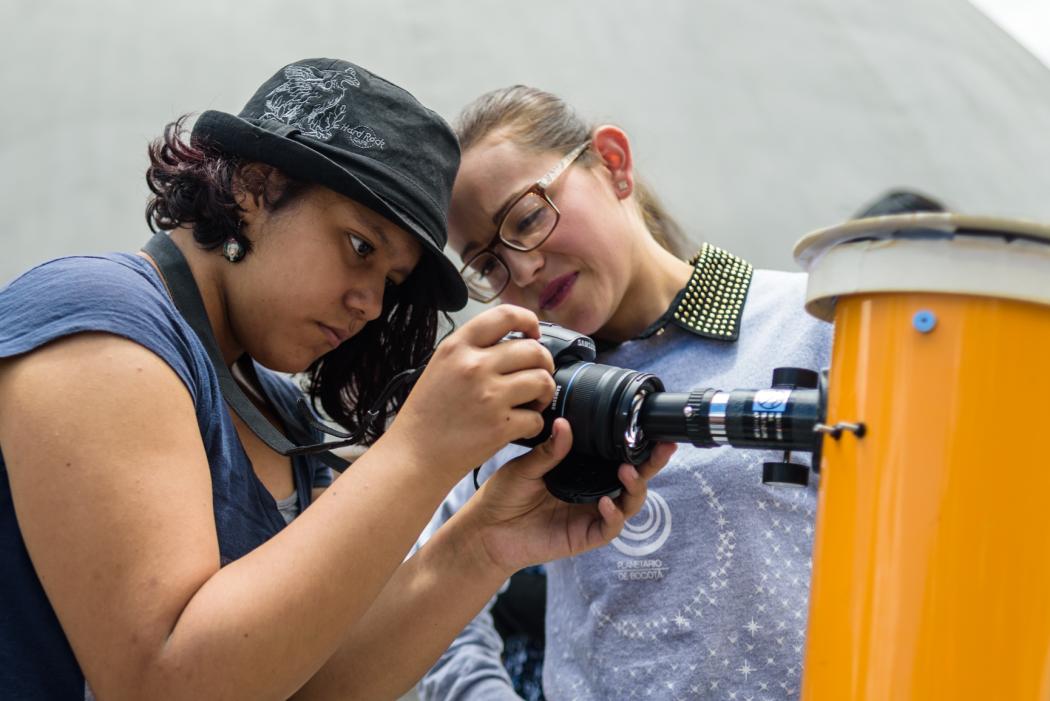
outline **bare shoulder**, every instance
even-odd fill
[[[22,536],[45,590],[88,676],[124,654],[135,655],[127,646],[163,638],[194,591],[219,568],[218,548],[212,511],[210,472],[189,390],[174,370],[156,354],[131,341],[108,334],[81,334],[63,339],[0,363],[0,443]]]
[[[82,333],[57,340],[28,353],[4,360],[0,367],[0,445],[9,446],[12,438],[25,428],[35,427],[38,422],[53,422],[52,434],[60,425],[68,436],[79,436],[86,439],[88,445],[105,443],[130,426],[131,416],[148,407],[156,420],[161,421],[192,408],[189,391],[174,370],[158,356],[143,346],[118,336],[102,333]],[[97,425],[101,417],[123,417],[109,424]]]

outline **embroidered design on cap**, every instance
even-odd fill
[[[267,94],[263,119],[274,119],[295,127],[304,135],[326,141],[330,141],[336,130],[347,133],[352,144],[360,148],[385,148],[385,140],[376,135],[373,129],[365,125],[345,126],[348,99],[347,90],[361,85],[354,67],[348,67],[341,71],[318,69],[311,66],[294,64],[285,67],[283,71],[286,81],[272,90]]]
[[[753,266],[744,260],[706,242],[697,254],[689,261],[694,267],[692,275],[681,293],[673,314],[673,323],[703,337],[734,342],[738,338],[742,313],[753,272]]]

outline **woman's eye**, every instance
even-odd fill
[[[528,213],[519,220],[515,229],[520,234],[528,232],[537,225],[543,216],[544,212],[542,207],[537,207]]]
[[[369,242],[362,238],[353,234],[348,234],[349,239],[354,250],[357,254],[363,258],[366,257],[374,251],[374,247]]]

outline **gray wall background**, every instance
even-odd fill
[[[766,267],[792,268],[791,245],[802,234],[845,218],[888,186],[913,186],[943,198],[961,210],[1050,220],[1050,71],[965,0],[534,0],[518,4],[484,0],[282,1],[183,0],[179,2],[4,0],[0,5],[0,285],[35,262],[63,254],[137,248],[145,238],[145,146],[174,116],[213,108],[236,112],[260,83],[282,65],[300,57],[327,55],[351,59],[408,88],[448,118],[483,90],[520,81],[558,92],[595,120],[617,122],[633,136],[638,166],[696,241],[711,240]]]

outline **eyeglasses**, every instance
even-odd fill
[[[460,271],[471,298],[481,302],[490,302],[501,294],[510,280],[509,268],[496,251],[496,246],[500,244],[517,251],[526,252],[536,249],[544,243],[554,231],[560,218],[560,212],[546,191],[588,148],[590,140],[579,145],[562,158],[551,170],[509,204],[498,219],[496,234],[484,248],[466,261]]]

